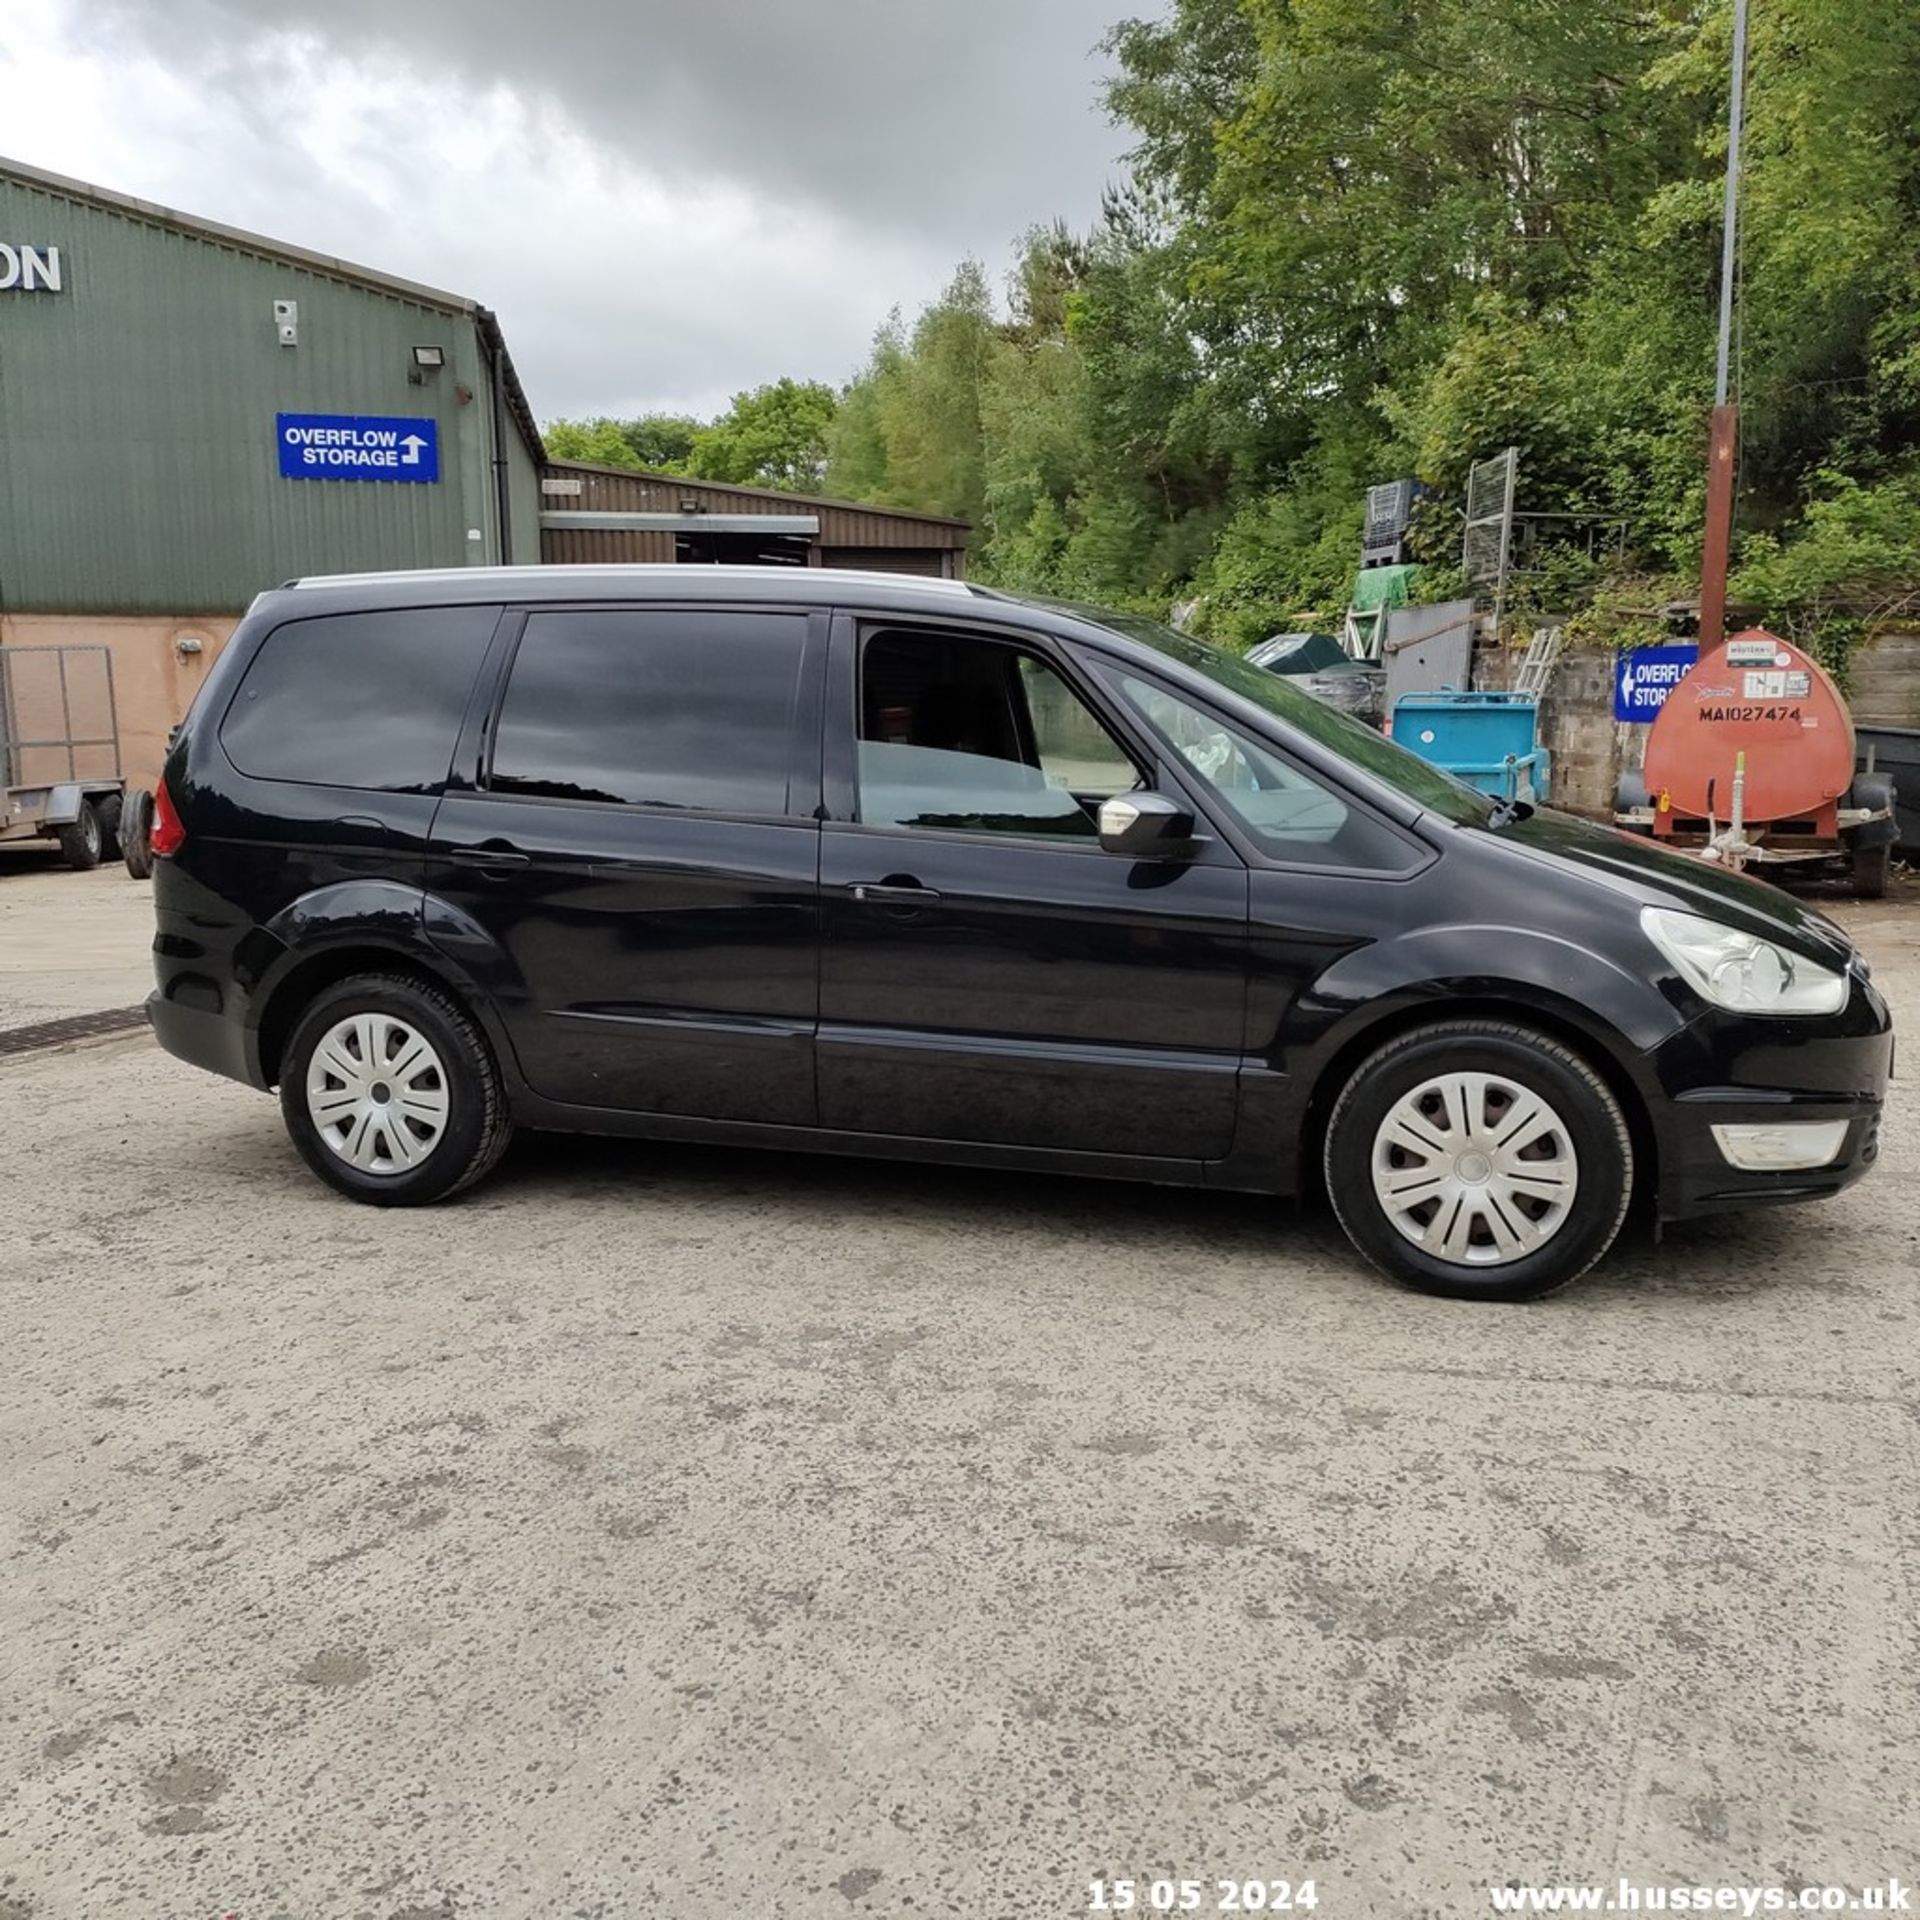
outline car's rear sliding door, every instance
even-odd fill
[[[576,1107],[801,1126],[815,1122],[813,1051],[818,1008],[819,681],[824,668],[827,616],[783,609],[588,605],[527,608],[471,785],[448,795],[435,820],[430,890],[475,928],[496,999],[533,1092]]]

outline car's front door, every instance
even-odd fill
[[[453,911],[430,910],[430,932],[445,945],[471,944],[468,967],[497,969],[489,984],[530,1088],[553,1101],[597,1109],[803,1126],[814,1123],[813,1033],[817,1017],[819,675],[825,660],[826,616],[795,611],[630,606],[532,609],[508,665],[490,738],[476,749],[472,784],[449,792],[434,821],[429,893]]]
[[[1064,655],[1043,641],[964,626],[842,616],[836,624],[827,696],[826,815],[821,844],[823,939],[817,1068],[822,1126],[860,1134],[968,1141],[1186,1161],[1217,1159],[1231,1149],[1247,1014],[1249,873],[1236,852],[1205,832],[1190,860],[1139,862],[1101,850],[1094,818],[1100,799],[1153,782],[1155,759]]]

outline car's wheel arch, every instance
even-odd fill
[[[1659,1166],[1658,1133],[1652,1113],[1658,1090],[1634,1042],[1580,1003],[1529,982],[1433,981],[1369,1004],[1322,1038],[1302,1093],[1295,1143],[1297,1191],[1311,1191],[1321,1180],[1321,1144],[1335,1103],[1359,1067],[1385,1044],[1421,1028],[1457,1020],[1481,1019],[1523,1026],[1579,1055],[1605,1083],[1626,1118],[1639,1174],[1635,1196],[1636,1210],[1656,1198]]]
[[[277,1085],[285,1048],[306,1006],[333,983],[360,973],[398,975],[447,994],[478,1024],[511,1086],[518,1076],[510,1041],[487,988],[468,966],[433,945],[427,936],[421,891],[386,882],[352,882],[296,900],[259,931],[263,956],[251,989],[253,1037],[262,1085]]]

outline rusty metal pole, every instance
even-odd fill
[[[1699,619],[1699,643],[1703,653],[1718,644],[1724,634],[1734,496],[1734,476],[1738,409],[1730,403],[1713,408],[1706,505]]]
[[[1722,264],[1715,397],[1712,421],[1702,565],[1699,636],[1703,652],[1723,639],[1734,499],[1735,462],[1738,434],[1738,408],[1729,399],[1730,354],[1737,252],[1738,192],[1747,42],[1747,0],[1735,0],[1728,150],[1724,195]]]

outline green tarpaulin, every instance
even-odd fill
[[[1420,570],[1417,564],[1405,564],[1364,569],[1357,574],[1353,590],[1352,606],[1358,612],[1373,612],[1383,607],[1390,608],[1408,605],[1412,586]]]

